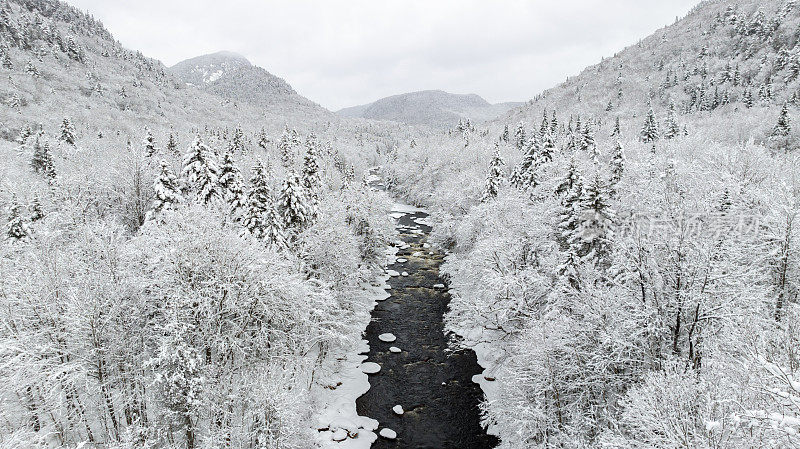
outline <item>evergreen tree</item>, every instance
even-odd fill
[[[503,175],[502,169],[504,162],[499,153],[499,146],[495,144],[495,150],[490,164],[489,173],[487,178],[485,192],[483,198],[484,201],[492,199],[496,197],[502,185],[504,176]]]
[[[269,138],[264,128],[262,128],[258,136],[258,140],[257,144],[261,149],[265,150],[268,148],[269,142]]]
[[[610,162],[611,176],[610,185],[611,183],[612,188],[619,183],[623,176],[626,159],[625,157],[623,147],[618,140],[615,145],[614,153]]]
[[[514,187],[524,190],[538,186],[537,169],[540,161],[541,147],[538,136],[535,133],[529,143],[519,167],[516,168],[512,176],[511,183]],[[487,195],[490,191],[489,187],[490,183],[487,179]],[[496,196],[496,188],[492,197]],[[490,179],[492,175],[490,171]]]
[[[231,152],[235,154],[240,153],[244,153],[246,150],[244,135],[243,131],[241,127],[237,125],[234,131],[232,141],[230,147]]]
[[[285,232],[283,220],[273,201],[271,202],[265,216],[265,225],[263,237],[264,241],[270,246],[277,249],[284,249],[288,247],[288,239]]]
[[[65,142],[70,145],[75,145],[75,130],[69,119],[65,117],[62,122],[60,129],[61,133],[60,136],[60,140]]]
[[[580,239],[580,243],[584,252],[582,256],[583,260],[588,261],[599,267],[605,268],[611,265],[610,257],[612,250],[612,242],[614,234],[614,228],[615,212],[610,204],[610,195],[598,171],[592,181],[585,187],[581,200],[581,218],[576,238]]]
[[[550,133],[551,135],[555,135],[557,133],[558,129],[558,121],[555,110],[553,110],[552,113],[552,117],[550,121]]]
[[[253,169],[253,173],[250,182],[250,188],[247,195],[247,209],[245,214],[244,223],[245,228],[253,235],[258,238],[262,239],[266,237],[270,226],[268,213],[273,206],[271,196],[268,173],[266,168],[262,160],[258,159]]]
[[[312,208],[312,213],[316,215],[316,208],[322,188],[322,184],[318,158],[318,142],[313,134],[308,137],[306,144],[307,149],[302,170],[302,184],[305,191],[310,202],[309,206]]]
[[[168,138],[168,142],[166,148],[170,153],[177,155],[179,155],[178,144],[174,134],[170,133]]]
[[[554,156],[555,148],[555,144],[551,134],[547,132],[544,136],[542,140],[541,149],[539,153],[539,161],[542,163],[547,163],[552,161]]]
[[[30,211],[30,222],[33,223],[38,221],[44,218],[45,214],[40,201],[38,195],[33,197],[33,199],[29,207]]]
[[[284,181],[281,193],[281,205],[285,228],[288,229],[297,228],[301,229],[312,220],[311,212],[306,195],[303,189],[302,183],[299,176],[291,169],[287,174]]]
[[[2,58],[2,64],[3,68],[8,69],[10,69],[9,70],[13,68],[13,64],[11,59],[8,53],[8,51],[5,51]]]
[[[594,136],[592,129],[588,122],[581,132],[580,144],[579,149],[587,152],[593,155],[596,149],[596,144]]]
[[[548,118],[546,110],[543,111],[543,116],[542,121],[539,132],[539,135],[542,137],[546,134],[549,129],[550,124],[549,126]]]
[[[672,139],[681,135],[681,129],[676,119],[674,103],[670,102],[665,127],[664,137],[667,139]]]
[[[196,193],[196,197],[199,202],[206,205],[215,204],[220,200],[221,195],[219,181],[219,169],[214,151],[203,143],[200,137],[197,135],[190,149],[184,157],[183,163],[182,176]]]
[[[166,161],[162,160],[159,163],[161,170],[160,175],[153,184],[154,192],[154,197],[151,209],[147,214],[146,220],[155,219],[162,211],[174,209],[178,205],[184,201],[181,191],[181,187],[180,182],[169,167]]]
[[[778,121],[772,131],[772,136],[777,137],[785,137],[789,135],[791,131],[791,127],[789,114],[788,109],[788,104],[784,103],[779,116]]]
[[[231,216],[237,221],[246,207],[243,189],[244,189],[244,182],[240,171],[234,162],[232,153],[230,150],[224,153],[219,175],[219,183],[222,194],[228,205]]]
[[[515,146],[519,151],[523,151],[527,142],[526,133],[525,134],[524,124],[521,120],[515,131],[514,139]]]
[[[39,138],[37,137],[34,144],[34,153],[31,162],[31,166],[35,172],[44,175],[51,183],[56,177],[56,173],[53,160],[48,143],[41,144]]]
[[[146,129],[146,135],[144,140],[145,154],[148,157],[152,157],[158,150],[156,146],[154,137],[150,129]]]
[[[291,167],[294,163],[294,148],[298,143],[297,132],[286,127],[282,134],[278,145],[278,149],[281,155],[281,160],[284,167]]]
[[[641,133],[641,140],[645,143],[650,143],[654,142],[659,139],[659,134],[658,127],[654,112],[652,107],[650,107],[647,114]]]
[[[23,209],[21,205],[17,201],[16,197],[12,196],[10,204],[8,208],[8,222],[6,228],[6,238],[10,240],[22,240],[27,238],[30,234],[30,230],[29,225],[22,213]]]
[[[616,137],[620,136],[620,124],[619,117],[616,117],[615,120],[615,124],[612,132],[611,137]]]
[[[580,239],[579,229],[582,210],[581,205],[581,200],[583,196],[583,182],[581,174],[575,165],[574,159],[572,159],[569,166],[567,176],[558,189],[567,192],[562,200],[559,215],[559,222],[557,226],[557,240],[564,254],[564,259],[557,269],[559,276],[565,277],[573,287],[578,287],[578,269],[583,251]]]
[[[510,137],[509,136],[509,129],[507,123],[504,127],[504,130],[500,138],[500,140],[504,142],[508,142]]]

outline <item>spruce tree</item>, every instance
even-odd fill
[[[179,155],[178,143],[173,133],[170,133],[168,139],[167,146],[166,144],[166,149],[171,153],[177,155]]]
[[[550,133],[551,135],[555,135],[557,133],[558,129],[558,121],[555,110],[553,110],[552,113],[552,117],[550,121]]]
[[[221,195],[219,183],[219,169],[214,151],[203,143],[198,135],[184,158],[183,163],[182,176],[194,191],[198,202],[205,205],[216,204],[220,199]]]
[[[257,144],[262,150],[266,150],[268,148],[269,142],[269,138],[263,126],[259,133],[258,138]]]
[[[555,149],[555,145],[551,133],[546,133],[543,138],[541,145],[541,149],[539,153],[539,161],[542,163],[547,163],[552,161],[554,156]]]
[[[290,131],[288,127],[285,127],[278,144],[278,149],[280,153],[282,164],[286,167],[291,167],[294,163],[294,148],[297,143],[297,133],[294,129]]]
[[[33,199],[29,207],[30,211],[30,222],[33,223],[38,221],[44,218],[45,214],[40,201],[40,200],[37,194]]]
[[[654,142],[659,139],[659,134],[658,127],[654,112],[652,107],[650,107],[647,114],[643,127],[641,131],[641,140],[645,143],[650,143]]]
[[[495,148],[493,156],[490,162],[489,173],[486,182],[485,192],[483,196],[483,201],[492,199],[496,197],[502,185],[504,176],[503,175],[502,169],[504,162],[499,153],[499,146],[495,144]]]
[[[570,164],[567,176],[560,186],[561,191],[568,186],[565,196],[562,198],[557,229],[557,240],[561,249],[564,253],[564,259],[557,269],[559,276],[566,277],[572,286],[577,288],[577,273],[583,251],[579,231],[581,215],[581,200],[583,196],[583,180],[573,158]]]
[[[596,149],[596,144],[594,136],[592,129],[588,122],[581,132],[579,144],[579,149],[587,152],[593,155]]]
[[[247,150],[246,149],[244,135],[243,131],[241,127],[237,125],[234,131],[232,141],[230,145],[230,149],[234,154],[243,153]]]
[[[619,141],[617,141],[614,150],[610,164],[611,176],[610,183],[613,188],[620,182],[623,176],[626,159],[624,153],[623,147]]]
[[[291,169],[286,175],[281,192],[281,206],[284,223],[286,229],[301,229],[312,220],[311,212],[306,195],[304,191],[300,177]]]
[[[581,200],[581,217],[577,235],[575,237],[580,240],[584,254],[580,254],[584,260],[602,268],[610,266],[611,262],[612,242],[614,235],[615,212],[611,206],[609,191],[603,182],[599,172],[597,172],[592,181],[585,187]]]
[[[62,122],[60,129],[60,140],[65,142],[70,145],[75,145],[75,130],[69,119],[65,117]]]
[[[515,131],[514,138],[515,146],[519,151],[523,151],[527,142],[526,134],[524,124],[521,120]]]
[[[549,124],[548,119],[547,112],[545,109],[543,112],[543,116],[542,121],[539,132],[539,135],[542,137],[546,134],[549,129]]]
[[[178,205],[184,201],[181,191],[181,187],[180,182],[169,167],[166,161],[162,160],[159,163],[161,170],[159,176],[153,184],[154,196],[151,209],[147,214],[146,220],[151,220],[157,218],[162,211],[174,209]]]
[[[785,102],[782,108],[777,122],[772,132],[772,136],[777,137],[785,137],[789,135],[791,131],[790,116],[789,118],[788,104]]]
[[[275,203],[271,202],[265,216],[265,226],[263,236],[263,240],[270,246],[277,249],[284,249],[288,247],[288,239],[285,232],[283,220],[280,213],[277,209]]]
[[[620,124],[619,117],[616,117],[615,120],[615,124],[612,132],[611,137],[616,137],[620,136]]]
[[[535,133],[529,143],[519,167],[515,170],[511,180],[513,186],[522,190],[526,190],[534,187],[538,184],[537,175],[537,168],[540,161],[541,145],[538,137]],[[489,187],[489,182],[487,179],[487,195],[490,191]],[[496,196],[496,190],[495,190],[492,196]],[[490,171],[490,178],[492,176]]]
[[[681,135],[681,129],[676,119],[675,108],[674,103],[670,102],[665,126],[664,137],[667,139],[672,139]]]
[[[307,149],[302,170],[302,184],[310,203],[312,215],[316,215],[317,205],[322,188],[322,184],[318,158],[318,143],[315,136],[312,134],[307,139],[306,145]]]
[[[509,129],[507,123],[504,127],[504,130],[502,134],[501,133],[500,141],[504,142],[508,142],[510,137],[509,134]]]
[[[16,197],[13,195],[11,201],[8,207],[8,222],[6,226],[6,238],[10,240],[22,240],[27,238],[30,234],[30,230],[29,225],[23,214],[23,208],[17,201]]]
[[[146,157],[151,157],[156,154],[158,150],[156,146],[154,137],[150,129],[146,129],[146,135],[143,144],[144,144],[145,152]]]
[[[39,138],[37,137],[34,143],[34,153],[31,162],[31,166],[35,173],[43,174],[51,183],[56,177],[56,173],[53,160],[48,143],[41,144]]]
[[[247,207],[244,219],[244,226],[253,235],[257,238],[263,239],[268,233],[269,226],[270,226],[268,213],[273,206],[271,196],[268,173],[266,168],[262,160],[258,159],[253,169],[253,173],[250,180],[250,188],[247,195]]]
[[[222,163],[220,167],[219,182],[220,188],[222,195],[229,207],[229,213],[237,221],[245,209],[244,184],[243,178],[240,171],[234,162],[231,150],[224,152]]]

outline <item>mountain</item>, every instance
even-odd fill
[[[459,120],[467,118],[475,121],[484,121],[493,119],[503,114],[522,103],[509,103],[491,104],[481,97],[475,94],[453,94],[439,90],[427,90],[396,95],[380,99],[370,104],[351,107],[336,111],[340,116],[393,121],[415,125],[428,125],[434,127],[450,127],[455,125]]]
[[[235,102],[241,102],[261,107],[265,107],[300,110],[307,114],[325,116],[332,114],[317,104],[300,95],[284,80],[259,67],[253,65],[243,56],[232,52],[223,51],[191,58],[178,63],[168,70],[191,88],[198,88]]]

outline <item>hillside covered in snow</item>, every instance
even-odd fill
[[[428,90],[385,97],[369,104],[346,108],[337,112],[340,116],[392,121],[415,125],[425,125],[437,128],[446,128],[455,126],[458,122],[467,120],[479,122],[495,119],[521,103],[507,103],[491,104],[481,97],[474,94],[453,94],[438,90]]]

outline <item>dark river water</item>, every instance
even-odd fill
[[[446,289],[433,287],[437,284],[444,284],[438,273],[444,256],[430,248],[423,248],[430,230],[428,226],[415,223],[415,219],[426,218],[427,214],[418,212],[405,215],[397,221],[402,240],[410,246],[397,252],[397,257],[407,259],[406,263],[395,263],[387,268],[401,273],[405,271],[408,275],[389,278],[391,298],[377,304],[366,332],[370,347],[367,361],[378,363],[381,367],[380,373],[369,375],[370,390],[356,401],[359,415],[377,419],[380,423],[379,429],[390,428],[398,434],[394,441],[379,436],[372,447],[376,449],[391,448],[448,448],[473,449],[494,448],[497,444],[496,438],[487,434],[480,424],[478,404],[484,397],[479,385],[472,382],[471,377],[482,372],[473,351],[449,352],[442,319],[450,299]],[[397,339],[391,343],[381,341],[378,336],[384,333],[393,333]],[[402,416],[395,414],[391,408],[400,404],[406,412]],[[393,346],[400,348],[403,352],[393,354],[389,349]],[[410,228],[420,229],[422,233],[416,233]]]

